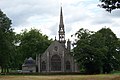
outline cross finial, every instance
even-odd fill
[[[60,0],[60,5],[62,8],[62,0]]]

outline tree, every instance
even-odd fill
[[[2,72],[7,72],[8,68],[10,63],[11,55],[14,50],[13,46],[15,45],[13,44],[14,38],[13,34],[14,35],[13,29],[11,27],[11,21],[0,9],[0,65],[2,69]]]
[[[96,33],[100,33],[101,34],[104,41],[103,45],[104,43],[104,48],[105,46],[107,51],[104,53],[104,56],[102,60],[103,62],[103,70],[104,74],[105,72],[109,73],[110,71],[118,69],[120,66],[120,60],[119,62],[120,53],[119,49],[120,49],[119,41],[117,37],[112,31],[111,29],[107,28],[103,28]]]
[[[22,64],[25,59],[31,57],[33,57],[35,60],[36,56],[37,55],[42,54],[47,48],[50,44],[52,41],[53,40],[49,40],[48,37],[48,36],[42,34],[39,30],[35,29],[31,29],[30,31],[25,30],[20,34],[17,35],[18,39],[19,37],[18,42],[19,46],[17,46],[17,49],[19,53],[17,54],[19,54],[19,58],[22,58],[20,59],[21,61],[20,65],[21,64]]]
[[[9,67],[11,70],[15,70],[20,69],[21,65],[19,64],[21,63],[20,56],[18,49],[19,37],[18,39],[19,35],[15,33],[13,35],[14,40],[13,38],[14,41],[13,42],[14,46],[13,47],[12,54],[10,56],[10,62]]]
[[[99,69],[100,63],[98,62],[100,62],[98,58],[96,57],[99,57],[98,54],[95,53],[99,52],[92,46],[91,45],[90,40],[91,42],[91,35],[95,33],[86,29],[81,28],[83,29],[81,29],[78,31],[77,32],[75,35],[76,35],[78,39],[78,40],[73,44],[77,46],[73,48],[74,52],[74,56],[77,61],[80,65],[81,66],[82,66],[84,70],[85,68],[85,72],[90,74],[95,73],[99,73],[98,67]]]
[[[119,48],[120,50],[118,39],[114,33],[108,28],[102,28],[102,29],[96,32],[94,32],[94,33],[88,30],[84,29],[80,29],[76,34],[78,39],[75,44],[77,46],[73,48],[74,52],[74,56],[76,60],[77,58],[77,62],[81,64],[85,70],[85,72],[90,74],[95,73],[99,73],[106,72],[108,73],[114,69],[114,70],[119,68],[120,67],[120,63],[119,59],[120,55],[120,51]]]
[[[105,9],[106,9],[106,11],[110,12],[115,9],[120,9],[120,0],[100,0],[102,3],[98,5],[101,7]]]

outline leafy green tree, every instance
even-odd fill
[[[108,28],[102,28],[102,29],[96,32],[92,32],[88,30],[84,29],[80,29],[76,34],[78,39],[75,44],[76,46],[74,48],[74,55],[77,60],[77,62],[81,64],[81,67],[82,65],[86,72],[87,73],[91,74],[94,73],[101,73],[106,72],[108,73],[114,69],[114,70],[119,68],[120,67],[119,63],[119,58],[120,54],[119,53],[120,49],[118,39],[114,33]]]
[[[13,29],[11,27],[11,21],[0,9],[0,65],[2,69],[2,72],[7,72],[10,65],[10,61],[12,53],[14,50],[14,45],[13,43],[14,39],[14,35],[13,37],[14,34]]]
[[[91,35],[95,32],[88,31],[90,30],[84,29],[83,28],[79,30],[75,35],[76,35],[78,39],[74,44],[76,47],[74,47],[74,56],[78,63],[82,65],[79,66],[82,66],[85,70],[85,72],[90,74],[96,72],[98,72],[98,69],[97,69],[99,65],[97,61],[99,60],[95,58],[97,57],[94,55],[97,55],[98,56],[95,51],[96,50],[93,46],[92,47],[90,42],[91,40]],[[95,61],[96,59],[96,63]]]
[[[106,11],[110,12],[115,9],[120,9],[120,0],[101,0],[99,1],[103,3],[99,4],[99,6],[105,9],[106,9]]]
[[[18,42],[19,46],[17,46],[17,49],[19,53],[20,58],[19,56],[20,59],[21,57],[20,61],[21,59],[21,64],[24,62],[22,61],[29,57],[33,57],[35,60],[36,55],[41,54],[45,51],[52,41],[53,40],[49,40],[48,37],[48,36],[42,34],[39,30],[35,29],[31,29],[30,31],[25,30],[20,34],[17,35],[18,39]]]
[[[104,53],[103,62],[103,72],[105,72],[109,73],[110,71],[118,69],[120,66],[120,60],[119,62],[120,53],[119,49],[120,49],[119,41],[115,34],[110,30],[112,29],[107,28],[103,28],[96,33],[100,33],[101,34],[104,41],[104,43],[102,43],[106,49],[106,52]]]
[[[11,70],[15,70],[20,69],[21,65],[20,66],[21,60],[20,61],[21,58],[20,57],[21,53],[20,55],[18,49],[19,45],[18,47],[19,43],[19,41],[20,41],[18,37],[19,37],[19,35],[15,33],[13,34],[14,38],[13,44],[14,44],[13,48],[12,53],[10,56],[10,62],[9,67]]]

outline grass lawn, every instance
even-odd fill
[[[41,75],[37,76],[39,75],[35,76],[28,76],[30,75],[26,76],[28,75],[22,76],[24,75],[16,76],[10,76],[6,75],[8,76],[0,76],[0,80],[120,80],[120,75],[58,75],[52,76],[54,75],[50,76],[49,75],[47,76],[39,76]]]

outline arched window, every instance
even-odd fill
[[[69,71],[71,70],[71,66],[69,61],[66,61],[66,70]]]
[[[45,61],[42,61],[41,69],[42,71],[46,71],[46,65]]]
[[[53,55],[51,59],[51,70],[54,71],[61,71],[61,59],[59,55]]]

